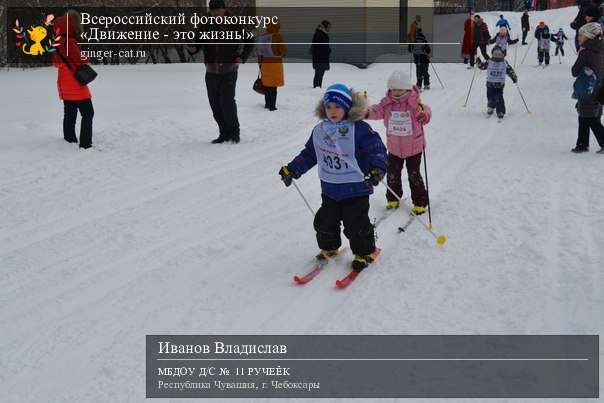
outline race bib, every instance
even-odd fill
[[[392,111],[388,125],[388,134],[396,136],[409,136],[413,134],[411,116],[410,112],[400,112]]]

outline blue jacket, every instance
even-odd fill
[[[377,132],[373,131],[369,124],[363,121],[354,121],[355,139],[355,157],[360,168],[365,176],[373,168],[377,168],[386,173],[387,168],[387,152],[386,148]],[[321,181],[322,193],[331,198],[338,201],[356,197],[367,196],[373,193],[373,187],[364,181],[358,182],[337,184]],[[298,177],[305,173],[317,164],[317,157],[313,140],[312,131],[311,135],[304,148],[288,165],[288,169],[294,173],[294,177]]]
[[[506,27],[510,32],[511,28],[507,19],[503,18],[501,18],[497,21],[496,26],[497,28],[502,27]]]

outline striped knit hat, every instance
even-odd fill
[[[334,103],[342,107],[344,110],[349,111],[352,106],[352,91],[348,87],[343,84],[338,83],[332,85],[328,87],[323,97],[323,104],[326,108],[329,103]]]

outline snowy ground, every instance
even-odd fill
[[[569,68],[574,59],[571,43],[566,44],[567,57],[544,70],[537,68],[534,44],[523,66],[519,63],[527,47],[519,47],[517,74],[532,115],[527,114],[516,89],[509,81],[505,92],[508,114],[502,123],[486,118],[485,72],[478,73],[467,109],[462,107],[473,72],[460,64],[436,65],[447,88],[441,89],[433,74],[433,89],[422,96],[435,113],[427,129],[429,176],[435,230],[448,236],[448,244],[441,249],[417,222],[403,236],[395,233],[404,213],[394,214],[379,227],[379,243],[384,249],[383,259],[345,293],[333,292],[333,282],[346,271],[342,263],[302,289],[291,285],[292,275],[305,269],[316,250],[311,216],[293,188],[284,189],[276,170],[300,150],[315,122],[311,112],[322,91],[311,89],[312,71],[308,64],[286,65],[287,86],[278,91],[278,112],[264,111],[262,98],[250,90],[258,70],[254,64],[242,66],[237,87],[242,143],[238,145],[210,145],[218,133],[207,104],[202,65],[179,65],[99,67],[99,77],[92,87],[95,113],[94,142],[101,150],[81,151],[61,139],[62,105],[57,101],[54,68],[1,71],[0,80],[6,100],[0,111],[0,320],[0,402],[76,402],[143,401],[144,395],[145,334],[600,334],[604,329],[604,253],[601,229],[604,225],[604,156],[593,154],[598,148],[594,137],[590,154],[572,155],[577,127]],[[334,65],[325,82],[341,81],[367,93],[376,103],[384,93],[386,77],[397,65],[381,64],[362,70],[346,65]],[[576,8],[530,15],[533,27],[542,18],[554,29],[564,25],[568,36]],[[320,204],[319,182],[313,170],[298,182],[315,208]],[[371,217],[379,217],[385,210],[384,188],[372,197]],[[520,27],[519,14],[509,18],[513,29]],[[497,12],[487,15],[492,30]],[[371,122],[383,134],[382,122]]]

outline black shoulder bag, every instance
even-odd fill
[[[71,65],[67,60],[60,52],[57,48],[57,52],[60,58],[67,64],[68,68],[72,71],[75,78],[81,85],[86,85],[93,81],[98,75],[96,71],[88,64],[82,64],[78,65],[76,69],[74,70]]]

